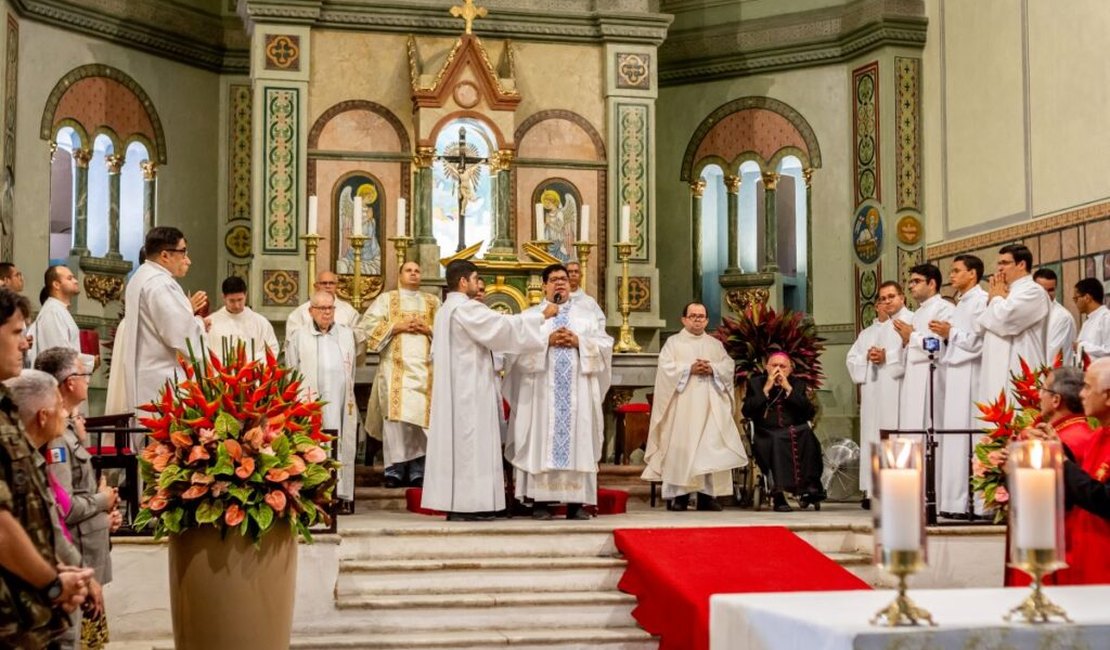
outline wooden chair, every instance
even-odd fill
[[[87,437],[87,448],[92,456],[92,462],[98,482],[105,469],[118,469],[124,472],[125,480],[123,485],[119,487],[120,497],[127,506],[127,516],[129,520],[134,518],[139,509],[140,497],[138,454],[145,442],[145,437],[149,430],[145,428],[131,426],[132,413],[125,413],[86,418],[85,427]]]

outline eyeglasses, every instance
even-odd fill
[[[707,320],[707,316],[703,315],[691,315],[684,317],[687,319],[696,321]]]
[[[335,310],[335,306],[311,306],[311,309],[313,309],[324,312],[330,312]]]
[[[167,249],[163,252],[174,254],[181,254],[187,256],[188,254],[188,249],[186,248],[178,249]]]
[[[1046,393],[1048,393],[1054,395],[1060,395],[1060,393],[1049,388],[1043,386],[1039,388],[1039,391]]]
[[[338,282],[336,281],[318,281],[316,284],[323,286],[333,286],[338,284]]]
[[[81,373],[75,372],[68,375],[62,380],[63,382],[69,379],[74,377],[81,378],[85,378],[87,379],[91,377],[93,373],[91,372],[87,372]]]

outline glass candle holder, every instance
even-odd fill
[[[874,549],[876,562],[882,569],[898,577],[898,594],[894,601],[871,618],[872,625],[884,624],[888,626],[934,624],[930,613],[914,604],[907,596],[906,578],[925,566],[927,557],[926,549],[924,461],[922,443],[916,439],[903,437],[884,440],[872,445],[871,466],[873,480],[872,501]]]
[[[1010,443],[1007,467],[1008,488],[1010,495],[1010,555],[1013,565],[1033,577],[1032,592],[1021,604],[1010,611],[1005,618],[1010,621],[1017,614],[1030,623],[1047,622],[1054,617],[1069,620],[1064,610],[1047,600],[1042,589],[1044,576],[1067,566],[1065,560],[1064,501],[1063,466],[1066,457],[1060,441],[1024,440]]]

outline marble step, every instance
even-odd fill
[[[485,630],[438,632],[371,633],[357,630],[305,635],[295,633],[290,645],[291,650],[404,650],[422,648],[448,650],[508,647],[517,650],[590,650],[597,647],[606,650],[657,650],[659,641],[638,627],[619,628],[603,628],[503,630]],[[174,650],[172,639],[156,641],[109,643],[108,650]]]
[[[390,595],[432,593],[477,593],[523,591],[614,591],[626,567],[625,561],[618,558],[592,557],[550,557],[546,558],[498,558],[350,561],[341,563],[336,592],[339,598],[361,594],[374,595]]]
[[[606,529],[582,529],[569,524],[542,522],[546,525],[527,528],[506,525],[498,526],[498,522],[463,523],[455,522],[455,528],[427,528],[377,533],[370,531],[346,531],[340,551],[342,560],[414,560],[425,559],[502,557],[529,558],[560,557],[612,557],[618,554],[611,531]]]
[[[336,603],[343,619],[375,633],[382,632],[443,630],[528,630],[538,628],[626,628],[636,625],[630,614],[636,603],[635,597],[618,592],[558,592],[394,595],[376,596],[366,595],[339,597]]]

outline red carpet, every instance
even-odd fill
[[[639,599],[633,615],[646,631],[661,637],[660,650],[707,650],[709,646],[709,596],[719,593],[856,590],[871,589],[868,585],[784,527],[724,527],[720,528],[626,529],[614,531],[616,545],[629,562],[618,587]]]
[[[586,506],[587,510],[597,515],[608,515],[625,513],[629,495],[627,491],[604,488],[599,488],[597,497],[598,501],[598,506]],[[407,510],[414,513],[435,516],[443,516],[444,513],[421,507],[422,493],[422,488],[408,488],[405,493]],[[565,516],[565,504],[551,508],[553,515],[558,516]]]

